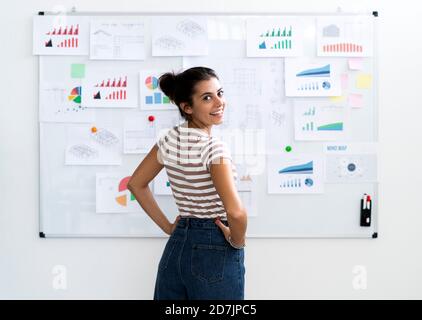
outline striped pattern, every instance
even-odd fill
[[[232,162],[229,150],[220,140],[214,137],[210,137],[204,131],[194,128],[188,128],[187,121],[179,126],[172,128],[165,134],[161,136],[158,142],[159,153],[165,167],[170,183],[174,198],[178,207],[180,215],[185,217],[212,218],[220,217],[226,220],[226,213],[222,202],[213,184],[209,170],[210,164],[217,163],[221,160],[225,163],[231,163],[234,177],[237,178],[236,169]]]

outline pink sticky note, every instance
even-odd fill
[[[349,105],[353,108],[362,108],[363,106],[363,95],[359,94],[349,94]]]
[[[348,62],[349,66],[349,69],[354,70],[362,70],[363,68],[363,58],[358,57],[356,58],[350,58]]]
[[[341,88],[343,89],[347,89],[348,87],[348,74],[341,74]]]

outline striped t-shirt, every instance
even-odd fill
[[[210,173],[210,164],[215,163],[220,163],[220,158],[225,163],[231,163],[233,175],[237,179],[236,169],[233,163],[228,149],[223,142],[215,137],[210,136],[205,132],[196,128],[188,128],[187,121],[182,124],[171,129],[165,134],[160,137],[157,144],[159,149],[159,156],[166,170],[174,198],[179,210],[179,214],[184,217],[211,218],[219,217],[226,220],[226,212],[222,202],[214,186]]]

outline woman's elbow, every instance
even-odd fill
[[[127,185],[127,189],[131,192],[133,193],[134,189],[133,185],[128,183]]]
[[[147,185],[143,185],[135,182],[131,180],[129,180],[127,186],[128,190],[132,192],[133,194],[136,191],[141,191],[149,186]]]
[[[239,208],[235,210],[228,211],[227,214],[229,216],[233,219],[238,220],[243,220],[247,218],[247,213],[245,208]]]
[[[134,190],[136,189],[134,181],[131,179],[130,179],[127,184],[127,189],[133,193]]]

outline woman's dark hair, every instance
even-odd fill
[[[190,115],[185,113],[180,106],[181,102],[186,102],[192,106],[193,104],[192,97],[194,93],[196,84],[200,81],[214,78],[219,79],[214,70],[206,67],[194,67],[177,74],[173,72],[168,72],[160,76],[159,81],[159,85],[164,94],[169,97],[172,102],[177,105],[183,118],[190,119]]]

